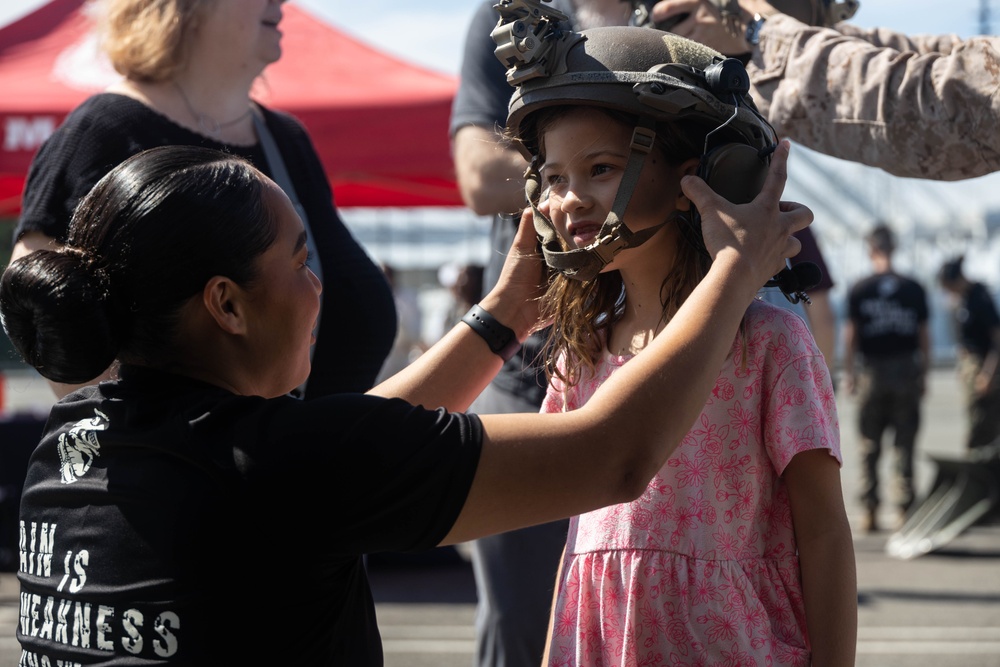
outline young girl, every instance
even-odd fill
[[[839,435],[830,374],[804,322],[791,312],[757,301],[748,310],[708,402],[679,447],[639,499],[572,518],[554,604],[547,661],[548,665],[758,665],[853,665],[856,633],[856,586],[851,537],[841,493]],[[551,384],[542,412],[568,412],[582,407],[600,385],[650,343],[706,274],[710,259],[696,241],[697,214],[679,186],[683,177],[698,172],[704,150],[720,141],[751,144],[762,134],[748,98],[723,108],[707,83],[686,87],[676,82],[687,73],[692,81],[712,63],[712,54],[690,42],[645,28],[588,30],[566,53],[549,85],[535,77],[514,94],[508,128],[533,157],[546,201],[539,206],[562,242],[562,252],[546,243],[547,253],[561,268],[592,251],[625,183],[635,183],[621,220],[635,239],[654,229],[653,235],[618,252],[593,280],[580,281],[578,265],[554,277],[543,304],[554,325],[547,361]],[[634,129],[654,126],[656,138],[637,178],[625,175],[635,150]],[[670,96],[673,104],[649,103],[643,85],[659,84],[652,94]],[[674,78],[648,72],[659,63],[679,63]],[[606,433],[607,447],[616,447],[616,433]],[[684,118],[663,109],[684,109]]]

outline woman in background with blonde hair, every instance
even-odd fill
[[[351,312],[351,327],[320,326],[309,381],[303,386],[305,398],[345,391],[364,391],[371,387],[392,344],[396,316],[391,292],[382,274],[339,219],[323,167],[304,127],[292,117],[262,107],[251,100],[251,87],[267,66],[281,58],[282,0],[103,0],[99,5],[103,48],[123,79],[80,104],[34,157],[24,194],[23,211],[17,226],[12,261],[39,248],[63,245],[75,204],[114,166],[144,149],[165,145],[197,145],[244,157],[277,182],[289,195],[307,226],[312,254],[310,265],[328,286],[323,295],[323,313]],[[74,387],[52,383],[58,397],[67,394]],[[336,349],[351,349],[351,355],[336,355]]]

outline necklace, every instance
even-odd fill
[[[237,124],[244,120],[250,115],[252,110],[249,104],[246,111],[237,118],[224,122],[220,122],[195,110],[180,84],[175,81],[173,83],[191,116],[196,120],[199,130],[210,136],[218,137],[223,129]]]

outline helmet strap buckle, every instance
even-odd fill
[[[656,136],[655,129],[641,125],[634,128],[630,148],[634,151],[638,151],[644,154],[648,154],[652,150]]]
[[[602,262],[602,267],[608,265],[620,251],[628,247],[628,243],[624,237],[617,233],[612,233],[600,238],[586,248],[587,251],[598,258]]]

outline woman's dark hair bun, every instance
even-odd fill
[[[82,383],[97,377],[111,365],[118,353],[122,327],[117,310],[113,306],[107,274],[86,251],[70,247],[57,250],[38,250],[13,262],[6,270],[0,280],[0,310],[3,314],[3,326],[14,346],[26,362],[38,370],[44,377],[57,382]]]
[[[61,248],[35,252],[13,262],[0,282],[0,309],[10,338],[23,357],[45,377],[58,382],[87,383],[105,371],[116,359],[123,364],[161,367],[175,365],[186,352],[179,332],[186,304],[202,291],[212,276],[223,276],[248,289],[258,275],[258,258],[273,245],[278,229],[267,195],[267,179],[247,161],[218,151],[190,146],[162,146],[133,155],[103,176],[77,205]]]

